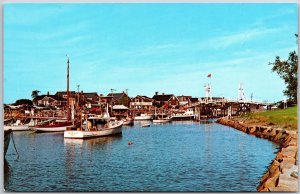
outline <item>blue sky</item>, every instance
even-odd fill
[[[70,55],[70,90],[77,90],[77,84],[85,92],[95,92],[107,95],[112,87],[117,93],[127,89],[130,97],[138,94],[152,96],[156,91],[181,95],[204,96],[204,83],[211,82],[213,96],[222,96],[233,99],[237,99],[239,82],[243,83],[246,97],[250,98],[252,92],[254,100],[261,100],[275,101],[284,99],[282,92],[285,88],[284,83],[276,73],[272,73],[268,63],[273,61],[277,55],[286,60],[289,52],[297,49],[296,39],[294,35],[297,31],[297,4],[218,4],[125,4],[4,4],[4,103],[11,103],[20,98],[26,98],[31,99],[31,91],[38,90],[44,95],[48,90],[52,95],[57,91],[66,90],[66,54]],[[206,77],[209,73],[213,74],[211,80]]]

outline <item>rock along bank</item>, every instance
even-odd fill
[[[224,118],[222,118],[217,120],[217,123],[223,124],[239,130],[248,134],[253,135],[257,137],[267,139],[271,141],[279,144],[281,148],[280,150],[266,172],[261,179],[257,190],[261,192],[298,192],[298,133],[295,131],[288,131],[283,129],[277,128],[268,127],[260,126],[248,126],[244,123]]]

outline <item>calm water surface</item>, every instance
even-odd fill
[[[132,127],[123,127],[123,136],[107,137],[85,140],[68,140],[63,138],[63,133],[51,133],[37,134],[30,132],[14,132],[15,143],[20,156],[18,160],[11,143],[6,157],[9,167],[8,172],[4,177],[4,186],[7,191],[88,191],[206,191],[255,191],[261,177],[269,164],[275,156],[278,146],[268,141],[251,136],[231,128],[214,123],[202,124],[186,121],[188,122],[174,122],[170,124],[160,125],[153,124],[148,128],[142,128],[141,123],[137,123]],[[128,141],[132,141],[134,145],[128,145]]]

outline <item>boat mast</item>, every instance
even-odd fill
[[[69,87],[69,65],[70,63],[68,54],[67,56],[66,54],[67,58],[67,120],[70,121],[70,104],[69,100],[70,96]]]

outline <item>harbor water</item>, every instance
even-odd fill
[[[131,127],[123,126],[123,135],[83,140],[63,139],[63,133],[52,133],[14,132],[13,137],[19,155],[18,159],[11,141],[6,157],[8,165],[4,177],[4,187],[6,191],[15,192],[19,191],[23,192],[46,191],[52,192],[99,191],[167,191],[171,192],[182,191],[195,191],[199,192],[212,191],[255,191],[260,179],[275,156],[278,146],[272,142],[254,137],[229,127],[212,122],[204,123],[190,121],[178,122],[167,124],[152,124],[147,128],[141,127],[142,122],[137,122]],[[127,142],[132,142],[131,146]]]

